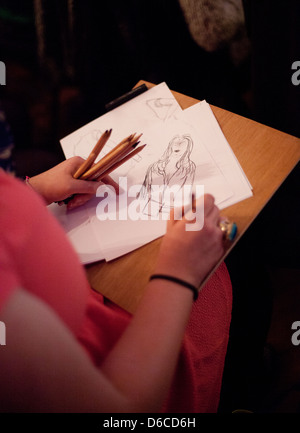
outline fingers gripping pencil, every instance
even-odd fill
[[[95,164],[93,164],[104,147],[111,135],[112,129],[105,131],[101,136],[88,157],[78,169],[73,176],[76,179],[99,181],[140,152],[146,145],[139,146],[142,134],[136,135],[136,133],[132,134],[125,138]],[[67,204],[74,196],[74,195],[59,203],[63,203]]]

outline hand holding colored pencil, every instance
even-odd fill
[[[125,138],[102,158],[95,164],[93,164],[111,135],[112,129],[105,131],[101,136],[88,157],[78,169],[73,176],[75,179],[92,180],[99,181],[140,152],[146,145],[138,146],[142,134],[136,136],[136,133],[132,134]],[[67,203],[74,197],[70,197],[63,202]]]

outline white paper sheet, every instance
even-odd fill
[[[95,237],[92,221],[94,220],[89,217],[89,208],[95,209],[98,202],[95,197],[86,204],[68,212],[66,206],[59,206],[58,204],[54,203],[48,206],[49,211],[55,216],[62,226],[79,257],[82,264],[87,264],[102,260],[105,258],[98,241]]]
[[[181,115],[187,121],[196,126],[205,146],[221,172],[233,194],[217,205],[222,209],[252,196],[252,188],[240,164],[222,131],[209,105],[205,100],[183,111]]]
[[[60,141],[66,158],[78,155],[86,159],[96,142],[104,131],[111,128],[113,129],[111,136],[96,161],[103,157],[106,153],[124,138],[134,132],[138,134],[153,125],[161,125],[169,119],[175,117],[182,109],[165,83],[161,83],[122,105],[85,125],[67,136]],[[152,224],[153,228],[145,235],[144,225],[133,224],[135,235],[122,240],[124,230],[122,222],[106,221],[99,221],[96,216],[97,198],[88,205],[84,205],[78,212],[74,211],[68,212],[53,205],[52,210],[62,224],[81,259],[84,264],[103,259],[111,259],[128,252],[164,234],[164,224]],[[122,167],[122,172],[125,177],[132,166],[138,164],[142,157],[139,154]],[[124,232],[131,233],[132,221],[127,221],[127,228]]]
[[[106,130],[113,129],[111,136],[104,148],[96,160],[96,162],[123,139],[133,133],[143,133],[144,130],[155,123],[160,124],[173,117],[182,110],[180,106],[165,83],[161,83],[122,105],[92,121],[60,140],[61,145],[66,158],[79,155],[84,158],[87,158],[99,138]]]

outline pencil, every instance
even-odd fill
[[[145,144],[143,145],[138,147],[128,154],[123,158],[119,160],[108,168],[103,172],[96,178],[93,180],[99,181],[104,177],[108,175],[113,171],[137,154],[147,145]]]
[[[132,148],[138,141],[142,134],[141,134],[136,137],[135,138],[135,133],[123,140],[102,158],[98,163],[94,165],[81,175],[80,179],[85,179],[83,180],[90,179],[97,173],[97,178],[99,172],[107,168],[113,163],[114,163],[119,159],[128,153]]]
[[[87,159],[79,168],[73,176],[74,178],[78,178],[84,180],[88,180],[99,181],[142,150],[145,146],[136,147],[140,142],[139,140],[142,134],[136,135],[136,133],[132,134],[125,138],[101,159],[95,164],[93,164],[98,155],[103,148],[111,134],[112,129],[111,129],[104,132],[98,141]],[[74,196],[74,195],[58,203],[63,203],[67,204]]]
[[[92,165],[103,148],[110,136],[112,131],[112,129],[108,130],[107,130],[103,133],[91,152],[89,156],[83,163],[75,173],[73,176],[76,179],[81,177]]]
[[[113,156],[107,160],[104,164],[99,165],[97,170],[91,175],[86,179],[90,180],[94,180],[98,178],[101,174],[107,170],[112,166],[122,159],[128,154],[133,151],[140,142],[141,141],[135,141],[141,136],[138,136],[123,149],[122,149]]]
[[[111,157],[108,161],[103,164],[100,165],[97,170],[92,172],[87,178],[85,174],[86,181],[87,180],[94,180],[98,178],[100,174],[107,170],[109,168],[117,162],[122,158],[132,151],[133,147],[131,145],[130,147],[126,147],[122,152],[118,152],[115,156]]]
[[[107,163],[93,174],[89,177],[88,176],[87,180],[97,180],[102,174],[103,173],[110,169],[110,167],[115,166],[119,161],[123,161],[125,157],[131,155],[132,152],[135,148],[140,142],[137,142],[129,148],[115,156],[113,159],[112,157],[108,163]],[[125,160],[127,161],[129,158]],[[121,165],[120,163],[118,166]]]

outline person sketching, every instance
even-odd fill
[[[183,185],[193,186],[196,165],[190,158],[193,147],[193,142],[190,135],[187,134],[183,135],[176,135],[170,142],[165,152],[159,160],[150,165],[146,173],[142,188],[139,196],[146,201],[144,212],[152,214],[152,215],[162,211],[169,212],[172,207],[172,201],[176,199],[182,191]],[[172,198],[164,192],[169,188],[172,193]],[[163,186],[163,190],[157,190],[154,188]]]
[[[223,251],[222,231],[219,227],[220,215],[212,196],[204,195],[204,225],[202,231],[185,231],[186,219],[175,220],[171,211],[166,234],[162,240],[154,271],[157,276],[150,279],[135,314],[131,315],[91,289],[83,267],[60,225],[47,208],[46,204],[64,199],[75,193],[84,200],[93,195],[97,186],[91,182],[74,179],[73,175],[82,163],[82,158],[73,157],[47,171],[28,180],[27,185],[0,169],[0,281],[0,320],[6,326],[6,345],[0,346],[0,412],[217,412],[228,338],[231,312],[231,282],[226,268],[223,262],[199,293],[198,299],[194,301],[195,294],[191,287],[198,288],[208,273],[221,258]],[[185,169],[183,163],[177,170]]]

